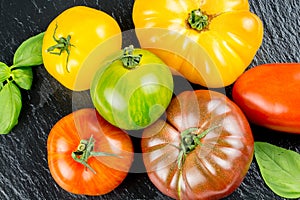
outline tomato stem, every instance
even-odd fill
[[[208,26],[209,22],[209,17],[202,12],[201,11],[200,9],[195,9],[197,10],[192,10],[190,14],[189,15],[188,19],[188,23],[190,26],[192,28],[198,31],[200,31],[204,29]]]
[[[134,47],[135,46],[131,45],[129,46],[124,48],[123,55],[121,58],[122,62],[124,67],[128,69],[133,69],[139,65],[142,55],[141,54],[135,55],[133,55]]]
[[[63,37],[56,38],[56,33],[58,26],[56,22],[56,26],[54,30],[53,37],[54,41],[58,44],[56,44],[48,48],[47,51],[48,52],[51,54],[57,55],[59,56],[64,52],[68,53],[67,54],[66,65],[66,69],[69,74],[70,71],[68,67],[68,63],[70,54],[70,50],[71,46],[75,46],[70,43],[71,37],[72,36],[68,35],[67,38]]]
[[[214,126],[207,129],[200,133],[201,129],[194,127],[189,128],[181,132],[181,137],[180,150],[177,161],[178,165],[178,167],[180,170],[182,166],[185,159],[187,155],[188,154],[195,149],[198,145],[202,145],[201,141],[200,140],[206,136],[209,132],[221,126],[219,124],[218,126]]]
[[[90,140],[81,140],[76,150],[77,151],[72,152],[72,158],[77,162],[83,165],[90,170],[95,174],[96,174],[96,172],[87,162],[90,157],[97,156],[115,156],[119,157],[118,155],[110,153],[102,152],[93,152],[94,146],[95,141],[92,135],[89,139]]]

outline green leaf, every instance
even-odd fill
[[[6,80],[9,79],[10,75],[10,71],[9,67],[5,64],[6,63],[0,62],[0,83],[2,83]]]
[[[300,198],[300,156],[297,152],[285,149],[268,143],[262,142],[255,142],[255,156],[262,176],[265,182],[272,191],[278,195],[285,198]]]
[[[32,70],[30,67],[24,67],[22,68],[18,68],[14,70],[12,70],[13,79],[17,84],[17,85],[23,89],[28,90],[31,88],[32,83],[33,79],[33,75]]]
[[[44,34],[44,32],[41,33],[35,36],[31,37],[25,41],[19,46],[14,55],[12,68],[22,67],[33,66],[39,65],[43,63],[42,54],[42,46]]]
[[[14,83],[10,82],[6,83],[8,84],[5,84],[0,92],[0,134],[8,134],[11,130],[18,122],[18,118],[22,107],[21,94],[19,89]]]

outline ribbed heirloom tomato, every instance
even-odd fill
[[[95,109],[86,108],[76,111],[64,117],[55,124],[48,137],[47,147],[48,151],[48,163],[51,174],[58,185],[67,191],[75,194],[94,195],[100,195],[108,193],[120,185],[127,175],[133,160],[133,147],[130,137],[126,133],[110,124],[106,121],[97,113]]]
[[[157,55],[169,66],[173,68],[191,82],[208,87],[223,87],[232,84],[244,71],[251,62],[262,42],[263,34],[263,26],[261,20],[254,14],[249,11],[249,5],[247,0],[190,0],[186,1],[176,0],[136,0],[133,9],[133,19],[137,35],[142,48],[145,48],[153,52]]]
[[[248,170],[253,157],[254,143],[251,130],[247,120],[238,106],[231,101],[224,95],[220,93],[207,90],[198,90],[194,91],[185,91],[172,100],[166,112],[166,120],[159,120],[144,130],[141,144],[145,166],[150,179],[159,190],[170,197],[177,199],[201,200],[202,199],[219,199],[229,195],[240,185]]]
[[[116,51],[121,49],[122,40],[120,27],[116,21],[109,15],[102,11],[84,6],[75,6],[64,11],[55,18],[49,25],[44,36],[42,48],[42,55],[45,68],[56,80],[69,89],[77,91],[85,90],[89,89],[91,80],[95,72],[98,68],[99,63],[107,56]],[[104,49],[95,62],[84,65],[84,61],[97,45],[102,45]]]
[[[173,93],[173,79],[171,71],[165,63],[155,55],[147,50],[135,48],[131,45],[128,47],[124,48],[124,50],[112,55],[101,65],[92,82],[90,91],[93,104],[101,115],[104,118],[112,124],[120,128],[128,130],[136,130],[144,128],[156,121],[165,111],[171,100]]]

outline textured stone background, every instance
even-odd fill
[[[88,199],[169,199],[158,191],[152,184],[145,173],[130,173],[123,183],[114,191],[104,196],[92,197],[73,195],[60,188],[53,180],[47,166],[46,142],[48,134],[51,128],[59,119],[68,114],[74,109],[72,103],[73,93],[62,86],[47,73],[43,66],[34,67],[34,80],[32,89],[28,91],[22,91],[23,107],[18,124],[9,135],[0,136],[0,200],[11,200],[25,199],[32,200],[45,199],[49,200]],[[12,0],[8,1],[0,0],[0,61],[11,64],[13,54],[22,41],[45,30],[51,20],[64,10],[75,5],[85,5],[105,11],[117,20],[124,32],[133,28],[131,15],[133,0]],[[263,43],[250,67],[260,64],[275,62],[300,62],[300,44],[299,40],[300,14],[300,0],[250,0],[251,10],[261,18],[264,24],[264,38]],[[269,190],[261,178],[255,158],[248,173],[240,187],[226,199],[231,200],[251,200],[255,199],[276,200],[282,199]],[[300,152],[300,135],[290,135],[264,129],[260,127],[252,126],[254,136],[256,141],[267,141],[273,144]],[[139,138],[133,138],[137,151],[139,147]],[[227,94],[230,98],[231,87],[226,87]],[[88,99],[88,94],[83,93],[78,96]],[[140,160],[136,159],[133,167],[138,167]],[[88,102],[81,104],[85,107]]]

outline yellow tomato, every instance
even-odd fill
[[[100,62],[107,56],[121,49],[122,41],[120,28],[117,22],[109,15],[99,10],[83,6],[76,6],[66,10],[56,17],[49,25],[44,36],[42,50],[43,61],[46,69],[54,78],[67,88],[76,91],[80,91],[89,89],[92,78],[97,69]],[[97,55],[97,59],[94,58],[92,62],[87,59],[96,47],[98,48],[97,52],[99,52],[99,48],[103,50],[101,55]]]
[[[191,82],[204,86],[213,88],[227,86],[233,83],[244,71],[252,61],[262,42],[263,36],[263,25],[259,17],[249,11],[249,4],[247,0],[156,0],[149,1],[147,0],[136,0],[133,9],[133,19],[136,29],[136,33],[142,48],[145,48],[153,52],[157,55],[167,64],[184,77]]]

